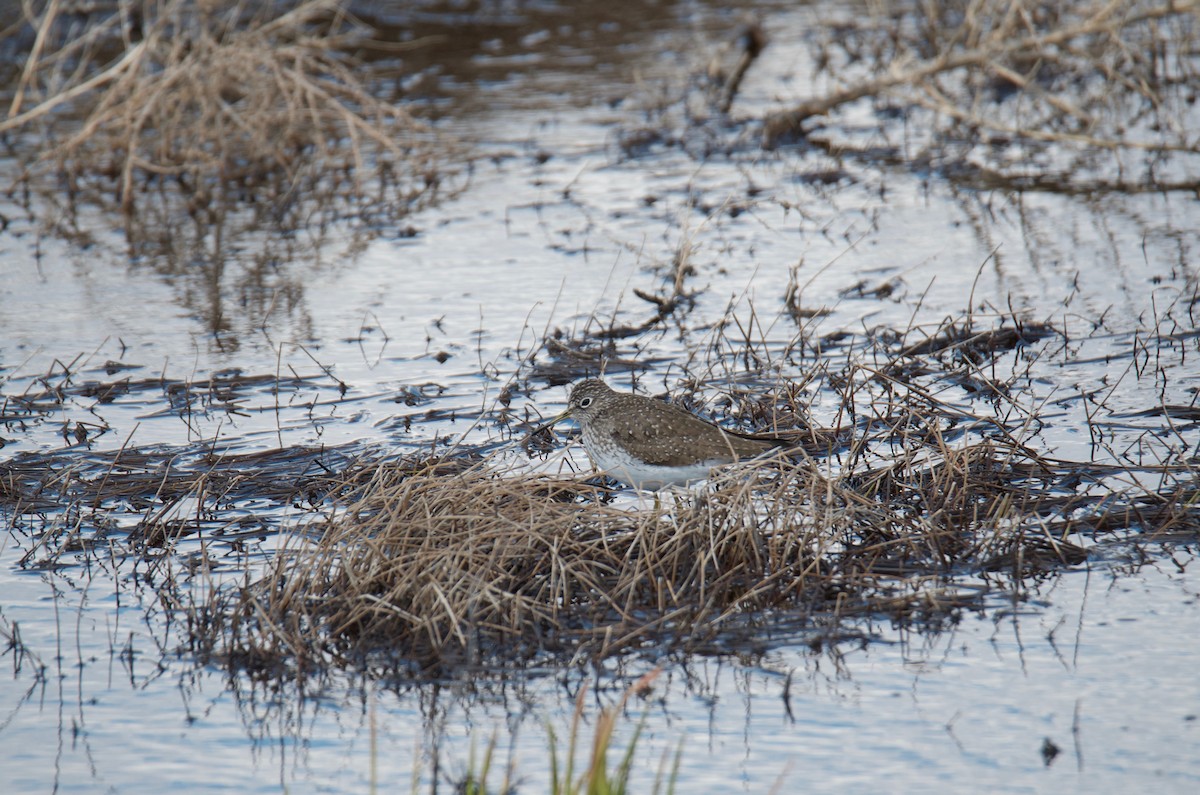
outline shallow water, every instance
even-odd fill
[[[415,234],[327,241],[321,250],[254,271],[252,238],[228,249],[219,278],[202,266],[175,271],[124,256],[120,232],[102,213],[86,219],[90,245],[52,235],[12,205],[0,209],[11,221],[0,239],[0,361],[4,396],[68,389],[62,404],[3,427],[4,454],[97,454],[131,445],[190,451],[207,444],[235,454],[302,445],[411,451],[445,438],[482,446],[508,439],[509,429],[491,420],[499,392],[550,330],[579,331],[594,315],[636,325],[654,313],[632,290],[669,294],[671,260],[684,245],[696,272],[685,283],[695,300],[661,330],[619,343],[645,392],[673,389],[683,363],[722,339],[725,310],[761,325],[762,349],[781,379],[797,378],[821,359],[785,356],[789,343],[881,328],[928,328],[971,307],[983,319],[1009,311],[1069,333],[999,361],[1038,419],[1026,440],[1060,458],[1150,463],[1197,455],[1196,425],[1138,414],[1163,404],[1189,406],[1196,401],[1195,326],[1200,207],[1190,194],[1007,193],[958,186],[945,177],[799,147],[766,153],[719,129],[705,133],[732,150],[728,157],[696,157],[694,146],[651,146],[628,157],[619,146],[640,91],[681,82],[689,48],[721,40],[730,16],[702,5],[674,4],[636,24],[593,23],[605,36],[561,36],[562,8],[500,24],[469,59],[484,72],[447,76],[446,129],[473,140],[482,152],[462,193],[409,219]],[[649,791],[662,760],[680,750],[680,791],[919,791],[932,785],[991,791],[1194,791],[1198,785],[1195,639],[1200,631],[1193,539],[1177,539],[1141,562],[1121,545],[1096,549],[1089,564],[1049,578],[1015,605],[1002,592],[943,632],[900,631],[883,620],[862,623],[863,637],[812,652],[810,627],[764,651],[664,660],[651,697],[630,707],[616,738],[622,749],[646,709],[634,771],[636,791]],[[527,679],[418,686],[332,682],[323,693],[278,692],[193,663],[153,595],[142,590],[126,562],[22,569],[36,534],[12,532],[0,544],[0,623],[33,657],[9,648],[13,676],[0,677],[0,762],[15,792],[159,791],[169,781],[193,790],[336,791],[446,786],[495,732],[502,757],[511,754],[522,792],[544,792],[548,778],[546,721],[566,736],[577,689],[590,686],[588,720],[658,661],[652,651],[602,672],[534,670]],[[772,58],[749,74],[735,113],[751,115],[806,92],[806,60],[798,33],[807,11],[771,11]],[[274,377],[217,399],[195,389],[193,410],[169,410],[169,387],[149,385],[106,403],[76,388],[91,380],[202,381],[225,368]],[[533,394],[514,398],[516,413],[551,414],[565,403],[565,388],[532,378]],[[234,576],[277,543],[272,535],[241,558],[191,538],[179,555],[214,554]],[[781,304],[790,280],[802,285],[802,306],[831,310],[799,329]],[[837,417],[836,395],[814,387],[812,409],[818,424]],[[943,384],[944,401],[980,408],[957,384]],[[87,445],[72,443],[78,425],[93,429]],[[734,383],[737,373],[713,372],[716,383]],[[109,360],[142,367],[110,372]],[[1046,763],[1046,740],[1061,750]],[[299,507],[282,524],[307,518]]]
[[[647,699],[632,701],[615,739],[620,754],[639,720],[645,723],[633,776],[636,791],[649,791],[663,758],[680,754],[679,791],[764,792],[774,786],[819,792],[922,791],[930,786],[1007,791],[1123,792],[1148,785],[1158,792],[1190,792],[1200,783],[1195,754],[1200,686],[1194,678],[1195,636],[1200,630],[1200,585],[1192,574],[1160,563],[1131,570],[1117,560],[1064,574],[1013,606],[999,601],[934,635],[900,632],[885,623],[869,627],[869,639],[815,652],[805,644],[721,659],[667,660]],[[391,690],[380,684],[330,686],[321,693],[276,692],[174,659],[135,601],[100,590],[100,577],[82,597],[78,584],[53,575],[8,572],[3,573],[4,620],[18,624],[26,647],[37,650],[48,667],[45,681],[37,682],[29,659],[0,683],[12,792],[146,791],[173,780],[199,791],[362,791],[374,780],[385,789],[418,776],[429,786],[431,754],[439,753],[445,775],[461,775],[469,758],[497,736],[497,771],[512,761],[523,791],[546,791],[547,722],[555,727],[563,754],[576,691],[602,682],[602,690],[584,697],[590,717],[579,745],[587,748],[599,705],[613,704],[620,684],[652,669],[651,661],[632,662],[597,679],[574,672],[533,672],[528,679]],[[1048,763],[1042,750],[1048,741],[1059,751]]]

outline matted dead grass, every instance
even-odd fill
[[[945,0],[919,3],[812,4],[790,34],[773,31],[770,16],[735,33],[722,52],[696,64],[688,87],[645,97],[655,123],[625,131],[621,147],[631,156],[652,143],[669,143],[700,154],[745,144],[720,138],[722,127],[703,123],[712,119],[745,119],[766,149],[793,144],[816,146],[836,158],[856,155],[871,161],[934,168],[952,180],[987,189],[1138,192],[1146,189],[1196,191],[1194,160],[1200,150],[1195,87],[1200,79],[1200,3],[1195,0]],[[780,84],[770,92],[786,98],[766,111],[761,108],[761,86],[744,108],[737,101],[742,85],[764,71]],[[807,60],[807,70],[795,66],[796,57]]]
[[[794,442],[784,455],[728,470],[698,489],[637,495],[612,489],[586,472],[574,477],[533,474],[515,450],[539,417],[512,409],[518,380],[471,420],[496,428],[501,436],[477,447],[409,445],[409,451],[286,447],[244,453],[210,439],[186,446],[89,451],[87,444],[111,431],[101,419],[109,402],[134,398],[190,424],[195,411],[235,411],[258,395],[264,407],[290,403],[289,391],[323,389],[329,402],[345,398],[346,385],[330,377],[229,376],[190,383],[145,377],[93,383],[65,366],[2,398],[0,420],[8,429],[48,422],[80,401],[89,420],[63,424],[64,449],[23,453],[0,463],[0,504],[27,568],[134,567],[137,582],[182,627],[183,642],[202,659],[269,676],[366,668],[408,677],[433,678],[518,665],[596,662],[620,655],[731,651],[852,636],[879,619],[937,629],[967,610],[1016,600],[1051,573],[1088,561],[1095,548],[1116,540],[1137,551],[1200,539],[1200,474],[1194,452],[1196,409],[1175,392],[1147,391],[1142,402],[1108,406],[1112,392],[1064,398],[1085,403],[1076,420],[1106,463],[1055,459],[1041,436],[1044,408],[1030,390],[1050,367],[1073,359],[1064,331],[1024,317],[973,312],[927,325],[819,335],[810,315],[795,315],[795,336],[767,338],[752,307],[713,326],[676,383],[675,400],[698,411],[718,411]],[[555,332],[524,366],[537,380],[572,381],[624,356],[622,340],[588,335],[562,343]],[[1158,360],[1139,360],[1137,345],[1122,346],[1132,377],[1174,384],[1195,342],[1193,336],[1159,336]],[[1117,436],[1108,424],[1132,416],[1146,421]],[[715,386],[722,398],[706,408],[690,398]],[[109,362],[104,375],[121,377],[124,366]],[[541,438],[527,452],[558,447]],[[595,355],[561,356],[566,348]]]
[[[796,626],[837,636],[843,622],[872,613],[905,623],[942,623],[998,594],[1016,595],[1024,581],[1087,559],[1084,539],[1121,528],[1147,534],[1200,532],[1195,471],[1162,472],[1174,485],[1167,491],[1089,494],[1078,483],[1108,474],[1037,457],[1019,446],[996,442],[950,444],[935,436],[877,470],[826,476],[807,455],[769,460],[727,472],[704,488],[612,502],[608,490],[585,481],[508,473],[491,460],[468,464],[432,460],[401,465],[381,464],[345,511],[273,561],[266,576],[189,609],[193,642],[202,656],[240,668],[303,671],[334,667],[400,669],[419,678],[516,664],[596,661],[618,654],[756,648]]]
[[[763,138],[770,144],[801,132],[808,120],[868,96],[927,108],[950,125],[943,134],[958,130],[986,143],[1015,138],[1102,149],[1197,152],[1198,144],[1188,122],[1198,68],[1194,49],[1200,33],[1196,15],[1200,5],[1192,0],[1117,2],[1019,0],[958,0],[874,9],[869,13],[832,21],[816,33],[818,67],[842,85],[766,118]]]
[[[26,568],[134,570],[132,583],[174,620],[183,643],[202,660],[270,678],[348,670],[421,680],[534,665],[585,664],[630,654],[728,653],[798,642],[824,643],[865,634],[876,620],[936,631],[971,610],[1018,602],[1048,576],[1118,547],[1144,560],[1200,539],[1200,473],[1194,453],[1196,409],[1147,392],[1144,410],[1094,396],[1078,417],[1104,464],[1049,456],[1029,386],[1064,352],[1065,335],[1047,323],[974,313],[931,325],[852,336],[811,334],[805,318],[792,341],[760,339],[752,316],[716,325],[675,395],[680,404],[719,383],[721,412],[795,442],[784,455],[729,469],[697,489],[641,494],[613,489],[587,471],[572,477],[532,473],[515,449],[538,417],[519,422],[505,397],[473,419],[494,420],[502,438],[478,447],[388,449],[290,447],[242,453],[209,440],[186,446],[89,451],[86,444],[104,430],[76,423],[61,428],[76,444],[58,450],[23,453],[0,463],[0,507]],[[313,380],[239,376],[188,384],[148,378],[76,384],[69,375],[35,380],[24,393],[5,396],[0,421],[8,428],[48,421],[74,400],[96,400],[89,415],[101,419],[106,400],[139,394],[186,421],[196,410],[235,408],[256,393],[315,388]],[[528,370],[570,382],[597,361],[560,358],[550,345],[551,372],[531,361]],[[1141,375],[1165,384],[1181,373],[1168,355]],[[811,348],[808,364],[793,377],[772,376],[780,362]],[[1146,423],[1115,437],[1109,424],[1131,413]],[[1194,339],[1161,338],[1185,358]],[[819,398],[828,428],[811,420]],[[345,392],[332,381],[324,388],[334,402]]]

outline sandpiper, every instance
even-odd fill
[[[641,489],[657,489],[670,484],[684,484],[707,478],[712,468],[752,458],[788,444],[783,440],[737,433],[723,429],[680,408],[648,397],[614,391],[600,379],[589,379],[576,385],[570,394],[567,409],[537,430],[547,428],[566,418],[574,419],[581,427],[583,444],[596,467],[625,484]]]

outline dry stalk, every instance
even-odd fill
[[[0,130],[35,133],[18,139],[38,149],[31,176],[48,169],[64,175],[81,190],[113,178],[120,206],[129,214],[139,195],[166,180],[189,199],[189,213],[204,212],[228,194],[285,201],[317,191],[332,192],[345,180],[356,197],[366,201],[389,174],[396,184],[381,187],[410,202],[431,187],[438,167],[430,130],[399,107],[375,98],[357,66],[339,49],[361,34],[344,14],[340,0],[308,0],[284,12],[256,11],[251,4],[233,1],[197,4],[180,0],[158,0],[131,9],[124,2],[108,13],[93,11],[83,23],[51,2],[39,17],[26,5],[27,22],[37,33]]]
[[[1195,78],[1186,63],[1195,46],[1197,1],[1190,0],[1150,3],[1115,0],[1098,4],[1079,0],[1064,7],[1030,0],[1014,3],[997,0],[966,0],[939,6],[911,25],[887,19],[879,32],[872,75],[764,118],[763,144],[774,147],[783,139],[803,134],[807,120],[863,98],[888,96],[927,106],[954,119],[997,134],[1101,148],[1196,152],[1200,143],[1164,104],[1164,93]],[[1024,93],[1034,121],[1006,120],[995,102],[983,98],[996,86],[976,78],[984,74]],[[1136,100],[1148,104],[1174,134],[1140,140],[1127,130],[1128,105]],[[874,35],[864,23],[841,41],[850,52],[845,40]],[[1123,120],[1106,129],[1098,120],[1105,109]],[[1106,82],[1098,92],[1083,89],[1102,74]],[[1161,62],[1145,60],[1145,52],[1165,51]],[[952,90],[941,87],[937,80],[951,78]],[[1166,67],[1167,53],[1178,59],[1175,67]],[[1173,33],[1166,31],[1168,22],[1178,25]],[[857,51],[846,60],[858,62]],[[1071,129],[1068,120],[1084,129]]]

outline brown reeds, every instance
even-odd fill
[[[1199,513],[1185,493],[1091,496],[1078,488],[1079,467],[1041,459],[1018,445],[996,442],[952,444],[935,431],[882,468],[829,476],[802,453],[731,471],[703,490],[643,497],[635,504],[612,504],[603,488],[584,482],[504,472],[488,459],[471,465],[436,460],[379,466],[360,496],[329,524],[312,528],[255,583],[222,593],[193,611],[196,645],[204,655],[251,667],[291,658],[300,666],[400,666],[414,676],[444,676],[455,670],[493,668],[530,660],[585,661],[636,651],[658,656],[678,651],[761,646],[782,626],[814,629],[868,614],[884,614],[900,622],[942,621],[964,608],[981,606],[990,592],[1019,593],[1022,579],[1086,559],[1082,537],[1109,521],[1150,530],[1173,526],[1198,527]]]
[[[1051,3],[1039,1],[958,0],[921,5],[918,12],[898,8],[835,23],[825,29],[818,62],[826,70],[844,69],[840,87],[765,118],[763,136],[768,146],[804,132],[807,121],[862,98],[888,98],[897,103],[923,106],[978,136],[995,139],[1021,138],[1094,148],[1195,152],[1200,145],[1184,119],[1190,102],[1185,86],[1195,81],[1196,1]],[[1021,99],[1010,108],[1003,101],[1015,94]]]
[[[184,197],[184,210],[195,219],[215,223],[235,207],[260,208],[258,223],[289,218],[297,225],[334,196],[372,214],[403,215],[440,181],[432,132],[402,108],[373,96],[369,73],[345,54],[350,45],[370,35],[345,12],[340,0],[310,0],[282,5],[239,2],[194,3],[181,0],[112,4],[74,12],[71,5],[53,0],[43,4],[23,4],[24,24],[9,28],[9,35],[26,37],[27,57],[0,127],[22,151],[33,150],[27,179],[53,178],[72,198],[101,198],[110,191],[128,216],[141,198],[165,191]]]
[[[763,572],[793,571],[800,577],[813,557],[802,534],[775,538],[747,515],[749,503],[698,502],[687,507],[666,496],[654,508],[631,510],[606,503],[603,489],[575,481],[499,473],[484,463],[465,468],[434,462],[419,467],[380,467],[376,481],[321,535],[317,545],[280,559],[276,570],[230,606],[261,633],[280,639],[297,632],[305,637],[296,648],[336,647],[347,652],[389,648],[428,667],[554,655],[596,657],[661,639],[675,626],[690,626],[696,639],[733,607],[770,598]]]
[[[501,439],[476,448],[411,446],[410,451],[289,447],[245,453],[209,440],[185,446],[92,451],[79,439],[60,450],[23,453],[0,463],[0,508],[29,568],[132,564],[140,587],[152,588],[200,659],[273,677],[352,669],[414,679],[476,674],[526,663],[564,665],[638,653],[655,659],[676,653],[741,651],[800,640],[816,643],[862,633],[879,619],[935,630],[964,611],[1019,600],[1045,576],[1088,560],[1095,546],[1116,537],[1139,548],[1193,541],[1200,535],[1200,487],[1194,455],[1194,407],[1164,402],[1136,412],[1149,438],[1129,454],[1102,448],[1116,410],[1098,396],[1074,420],[1087,426],[1105,463],[1063,460],[1047,454],[1040,428],[1049,419],[1023,386],[1063,351],[1063,331],[1022,317],[974,313],[925,326],[875,330],[857,337],[816,337],[803,319],[793,340],[768,339],[750,306],[749,317],[729,317],[712,331],[677,400],[718,387],[727,413],[794,443],[780,455],[727,470],[697,489],[646,494],[614,493],[599,479],[557,477],[513,469],[515,447],[526,429],[500,424]],[[255,390],[313,389],[314,381],[231,376],[187,383],[148,379],[76,384],[65,366],[5,400],[0,417],[11,424],[44,422],[71,401],[91,400],[92,416],[102,421],[106,395],[157,392],[181,418],[205,404],[233,411]],[[782,376],[779,361],[819,346],[802,375]],[[333,401],[343,393],[338,381],[324,387]],[[818,397],[827,428],[812,419]]]

